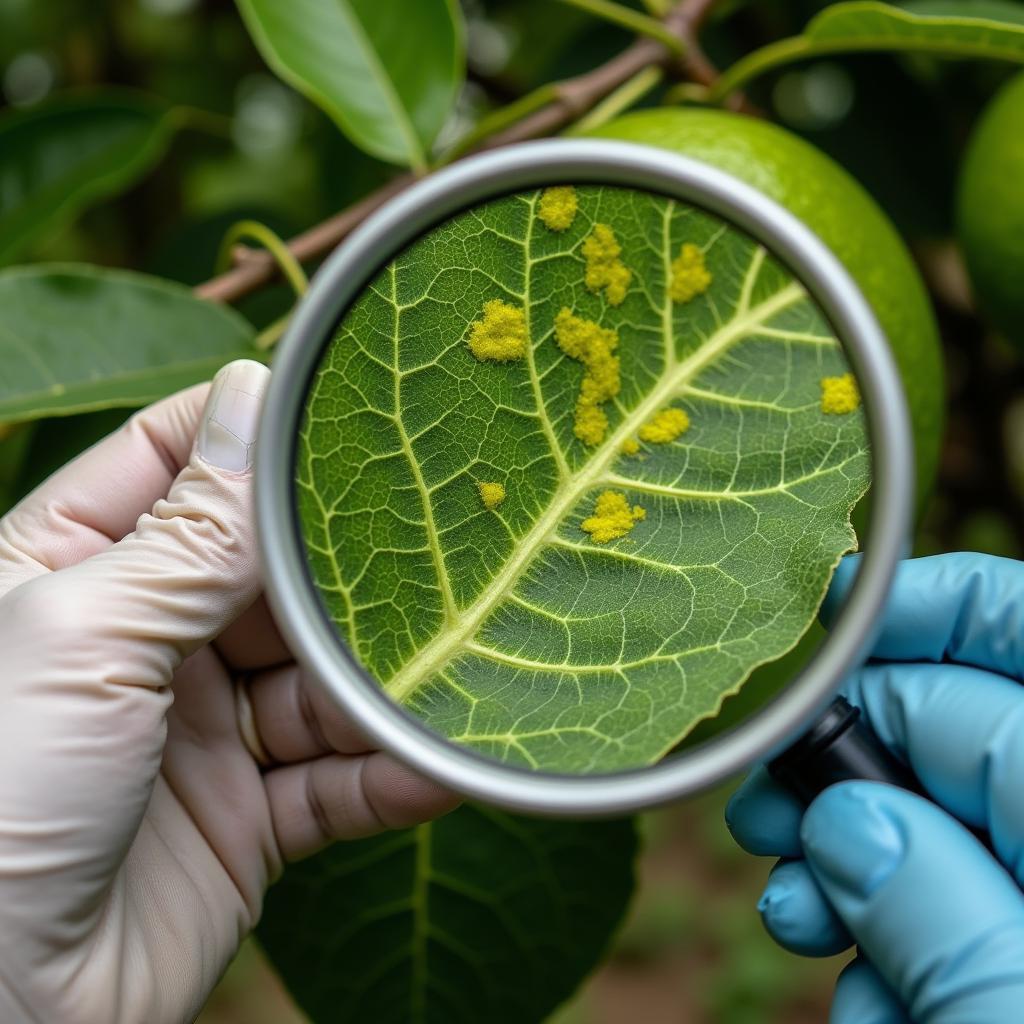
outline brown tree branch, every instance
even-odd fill
[[[482,141],[474,148],[475,152],[556,133],[580,117],[639,72],[650,66],[675,67],[679,74],[708,74],[706,62],[689,68],[663,44],[652,38],[639,38],[626,49],[603,65],[576,77],[554,84],[552,102],[513,125]],[[416,180],[413,175],[404,174],[351,206],[289,241],[288,247],[300,262],[314,260],[332,250],[371,213]],[[201,298],[222,302],[233,302],[268,284],[278,276],[278,268],[270,252],[240,246],[235,255],[236,265],[226,272],[195,287],[194,293]],[[716,0],[681,0],[664,19],[665,25],[690,53],[693,48],[693,36]]]

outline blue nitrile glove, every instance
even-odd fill
[[[1011,1024],[1024,1019],[1024,710],[1024,563],[983,555],[957,553],[901,563],[871,662],[856,674],[844,691],[883,742],[911,767],[935,803],[879,783],[847,782],[828,788],[806,811],[763,770],[756,770],[733,797],[726,812],[729,826],[736,840],[751,853],[785,858],[773,871],[759,906],[767,930],[783,947],[805,955],[830,955],[856,942],[861,955],[839,978],[830,1020],[834,1024]],[[852,556],[841,564],[826,602],[825,619],[835,612],[852,584],[858,560]],[[988,850],[961,823],[988,832],[994,854]]]

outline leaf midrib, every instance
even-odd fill
[[[348,15],[353,36],[357,36],[361,42],[364,54],[371,71],[376,73],[378,84],[386,102],[393,112],[395,123],[406,142],[411,165],[418,170],[424,170],[426,166],[426,156],[408,111],[398,93],[395,83],[389,74],[356,11],[347,0],[340,0],[339,5],[343,12],[343,16]]]
[[[717,331],[690,357],[667,367],[659,384],[634,408],[582,469],[561,483],[544,513],[517,545],[515,553],[475,601],[462,614],[455,625],[442,630],[410,659],[383,687],[396,702],[405,702],[420,685],[459,653],[541,550],[549,537],[586,492],[600,482],[612,461],[619,456],[623,442],[703,369],[736,341],[750,334],[752,327],[776,314],[807,294],[801,286],[794,282],[751,309],[741,303],[739,313]],[[752,284],[751,274],[756,275],[761,263],[763,250],[755,251],[744,287],[744,295],[748,295]]]

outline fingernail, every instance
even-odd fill
[[[772,924],[786,923],[793,914],[787,914],[792,902],[799,902],[800,880],[798,876],[803,869],[798,862],[781,861],[772,871],[757,905],[758,912],[766,919],[766,925],[770,920]]]
[[[197,436],[197,452],[200,458],[215,467],[234,472],[245,472],[251,468],[263,399],[271,373],[266,366],[251,360],[238,360],[222,368],[214,378]]]
[[[771,911],[775,912],[785,904],[790,899],[790,887],[781,881],[769,880],[757,904],[757,910],[763,917]]]
[[[882,806],[887,788],[878,784],[854,782],[840,785],[826,791],[809,808],[804,818],[801,835],[805,851],[813,869],[823,884],[835,886],[857,899],[867,899],[880,888],[902,861],[905,851],[904,837],[897,823]]]

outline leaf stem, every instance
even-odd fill
[[[454,145],[442,158],[441,163],[448,163],[472,149],[489,137],[507,128],[550,103],[557,98],[557,89],[554,83],[546,83],[511,103],[487,114],[460,139]]]
[[[274,347],[286,331],[292,315],[290,311],[270,324],[258,333],[254,339],[253,344],[256,349],[262,351],[267,351]]]
[[[660,42],[673,53],[680,56],[685,52],[685,46],[681,38],[671,31],[657,18],[639,12],[611,0],[559,0],[564,4],[578,8],[611,23],[640,35],[647,36]]]
[[[180,126],[195,131],[222,139],[231,139],[232,119],[226,115],[200,108],[186,105],[173,108]]]
[[[572,125],[567,134],[583,134],[606,123],[635,104],[657,86],[664,78],[664,70],[660,67],[652,65],[640,71]]]
[[[267,226],[255,220],[242,220],[231,226],[223,238],[217,260],[217,267],[222,271],[230,267],[236,258],[236,247],[243,238],[249,238],[258,242],[270,253],[297,296],[302,296],[308,288],[308,279],[301,265],[284,240]]]
[[[694,82],[682,82],[676,84],[664,94],[663,101],[664,105],[687,104],[705,104],[709,103],[707,86]]]
[[[744,86],[748,81],[771,69],[812,55],[810,41],[804,36],[796,36],[773,42],[745,56],[723,72],[716,82],[709,86],[708,95],[709,102],[717,103]]]

